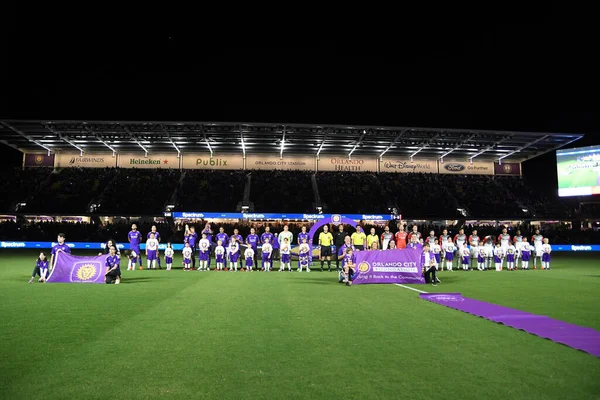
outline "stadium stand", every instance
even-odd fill
[[[256,170],[251,172],[252,181],[251,188],[250,199],[254,204],[254,212],[284,212],[309,213],[314,212],[314,196],[311,181],[312,172],[308,171],[270,171]]]
[[[234,171],[186,170],[178,192],[177,209],[188,211],[212,211],[216,212],[225,211],[236,211],[237,203],[242,200],[244,188],[246,183],[246,173],[243,171]]]
[[[325,206],[324,211],[335,213],[389,213],[388,197],[381,183],[377,178],[375,174],[370,172],[320,172],[316,175],[321,199]]]
[[[49,176],[53,170],[52,168],[37,168],[28,168],[24,169],[20,168],[6,169],[0,176],[0,184],[3,189],[3,193],[0,197],[0,212],[15,212],[13,205],[17,202],[26,202],[28,198],[38,191],[40,186]]]

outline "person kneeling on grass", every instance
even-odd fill
[[[116,254],[116,250],[115,246],[111,246],[110,248],[108,257],[106,259],[106,264],[105,283],[108,284],[112,283],[119,284],[121,279],[120,264],[120,255]]]
[[[425,243],[423,246],[422,260],[423,264],[424,275],[426,283],[432,283],[435,287],[438,283],[442,282],[437,278],[436,273],[437,270],[436,265],[435,255],[430,251],[430,247],[429,243]]]
[[[45,253],[41,252],[36,262],[36,266],[35,266],[31,277],[28,283],[33,283],[37,275],[41,276],[37,282],[45,282],[48,276],[48,262]]]
[[[345,277],[344,282],[348,286],[352,285],[352,282],[356,272],[355,266],[356,262],[356,257],[353,253],[353,248],[346,248],[346,254],[344,257],[344,269]]]

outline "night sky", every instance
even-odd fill
[[[587,136],[570,147],[600,144],[596,84],[597,66],[592,24],[577,20],[562,21],[562,10],[552,10],[514,23],[498,23],[480,19],[405,24],[405,19],[377,24],[346,24],[338,28],[325,21],[289,26],[279,24],[260,29],[248,27],[233,30],[234,23],[207,26],[199,21],[197,29],[181,30],[179,24],[149,20],[143,23],[126,21],[112,25],[82,17],[47,18],[16,13],[7,19],[6,53],[1,65],[0,119],[70,119],[271,122],[493,129],[583,133]],[[525,175],[551,170],[555,174],[553,152],[523,165]],[[21,165],[21,155],[0,144],[3,165]]]

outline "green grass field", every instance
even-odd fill
[[[419,299],[417,292],[393,285],[361,285],[346,287],[337,283],[335,272],[272,273],[153,271],[123,271],[122,285],[50,284],[27,284],[36,254],[22,251],[4,251],[0,256],[0,354],[0,399],[312,399],[600,399],[600,358],[536,336]],[[414,285],[423,291],[462,292],[465,296],[537,313],[600,330],[600,256],[553,254],[552,271],[457,271],[440,273],[441,285]]]
[[[576,159],[570,160],[566,160],[558,163],[557,167],[558,183],[559,189],[585,187],[593,187],[598,185],[598,172],[591,168],[569,170],[569,167],[579,164]]]

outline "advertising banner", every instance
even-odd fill
[[[386,284],[406,283],[413,284],[426,283],[422,274],[422,248],[420,246],[415,249],[388,250],[382,251],[359,251],[355,252],[356,257],[357,275],[353,280],[353,284]]]
[[[317,165],[318,171],[340,171],[361,172],[366,171],[377,172],[377,158],[355,157],[348,159],[347,155],[334,155],[332,156],[323,156],[318,160]]]
[[[40,154],[36,154],[24,153],[24,167],[54,167],[55,161],[55,154],[48,155],[47,153]]]
[[[387,214],[305,214],[290,213],[286,214],[272,213],[224,213],[202,212],[172,212],[170,213],[165,213],[174,218],[179,219],[204,219],[213,218],[236,219],[284,219],[319,220],[332,219],[332,221],[339,220],[346,218],[356,221],[362,220],[369,221],[383,221],[395,219],[393,215]]]
[[[212,159],[209,153],[205,154],[200,153],[196,154],[186,154],[188,153],[182,155],[182,169],[199,169],[222,170],[240,170],[244,169],[244,162],[242,154],[223,154],[215,155]]]
[[[438,164],[436,159],[413,159],[412,163],[409,158],[384,158],[380,160],[380,172],[388,172],[411,173],[438,173]]]
[[[146,158],[144,153],[127,153],[118,155],[118,166],[121,168],[140,168],[153,169],[159,168],[166,169],[168,168],[179,169],[179,158],[177,157],[177,153],[155,154],[149,154]]]
[[[494,167],[492,162],[474,161],[472,164],[468,161],[458,161],[444,160],[444,163],[438,162],[438,168],[440,174],[447,174],[470,175],[494,175]]]
[[[275,170],[302,170],[315,171],[315,158],[313,157],[288,155],[290,156],[284,156],[282,160],[278,155],[263,155],[257,154],[255,155],[248,155],[246,159],[246,169]]]
[[[104,153],[90,154],[84,153],[83,157],[78,153],[61,153],[56,153],[56,159],[55,167],[60,168],[74,167],[91,168],[95,168],[116,167],[117,163],[117,156],[113,157],[112,153]]]
[[[501,165],[498,163],[494,163],[494,174],[497,175],[520,175],[521,173],[521,167],[520,163],[504,163],[504,161]]]

